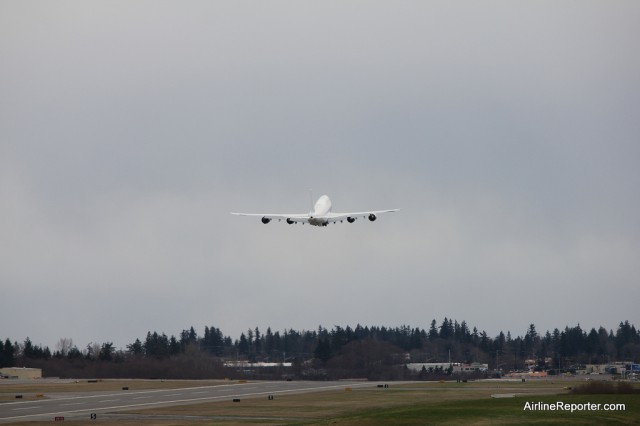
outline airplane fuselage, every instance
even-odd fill
[[[325,217],[330,213],[332,208],[332,204],[330,198],[326,195],[322,195],[316,202],[313,209],[309,215],[309,224],[316,226],[326,226],[329,220]]]

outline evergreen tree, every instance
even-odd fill
[[[469,343],[471,340],[471,334],[467,324],[466,321],[463,320],[460,325],[460,332],[461,336],[460,341],[464,343]]]
[[[261,353],[262,349],[262,340],[261,342],[262,337],[258,327],[255,327],[254,334],[255,344],[254,342],[255,352],[257,354]]]
[[[316,349],[314,351],[314,357],[320,360],[324,365],[330,359],[332,355],[332,351],[331,344],[328,338],[320,338],[317,345]]]
[[[432,342],[438,338],[438,328],[436,324],[437,324],[435,319],[434,319],[432,320],[431,321],[431,325],[429,328],[429,341]]]
[[[218,356],[223,356],[225,344],[223,335],[219,328],[213,327],[209,328],[205,327],[205,336],[203,339],[202,348],[209,353]]]
[[[249,351],[249,344],[247,339],[244,333],[241,333],[240,339],[238,343],[237,347],[239,354],[243,355],[247,355]]]
[[[115,349],[112,342],[106,342],[102,344],[100,351],[98,355],[98,359],[102,361],[110,361],[113,359],[113,355],[115,351]]]
[[[29,337],[27,337],[24,342],[23,344],[22,351],[23,358],[28,358],[33,359],[34,357],[34,350],[33,345]]]
[[[169,355],[174,356],[184,352],[185,347],[178,341],[176,337],[172,335],[169,340],[168,347],[168,351]]]
[[[71,359],[69,360],[76,359],[81,359],[82,357],[83,356],[81,351],[76,347],[78,346],[73,346],[69,351],[67,355],[67,359]]]
[[[504,352],[506,339],[504,334],[501,330],[499,334],[496,338],[493,343],[493,351],[502,353]]]
[[[11,341],[7,338],[3,344],[0,340],[0,367],[4,366],[5,367],[10,367],[15,366],[16,362],[15,355],[15,348]]]
[[[127,349],[127,350],[130,354],[135,356],[139,356],[144,354],[144,348],[142,342],[137,338],[134,343],[126,345]]]
[[[453,336],[453,327],[450,321],[445,317],[440,327],[439,337],[446,340]]]
[[[156,331],[152,334],[148,331],[147,337],[144,344],[145,355],[148,357],[153,357],[159,359],[165,358],[169,356],[170,352],[169,338],[163,332],[160,336]]]
[[[17,345],[12,344],[10,340],[7,338],[4,343],[2,350],[0,353],[0,357],[2,358],[2,362],[1,366],[6,366],[10,367],[16,365],[16,349]]]
[[[491,344],[490,340],[487,335],[487,333],[483,330],[480,334],[480,349],[486,353],[490,353],[491,351]]]

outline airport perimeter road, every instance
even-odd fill
[[[132,390],[125,390],[113,392],[96,392],[76,393],[67,395],[58,394],[50,399],[0,403],[0,423],[13,423],[32,420],[53,420],[57,417],[63,417],[67,420],[76,419],[91,419],[92,413],[99,417],[99,413],[120,412],[135,409],[192,404],[237,399],[266,397],[270,395],[277,395],[336,390],[347,388],[376,387],[378,383],[357,381],[323,382],[291,381],[258,381],[254,382],[227,384],[177,389],[149,390],[140,391]]]

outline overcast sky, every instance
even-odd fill
[[[432,319],[454,318],[495,336],[500,330],[522,336],[533,322],[539,332],[570,326],[615,328],[624,319],[640,326],[640,54],[640,4],[636,1],[537,1],[533,2],[376,1],[103,1],[1,1],[0,7],[0,337],[54,347],[65,336],[83,349],[89,342],[113,342],[120,348],[151,331],[175,334],[193,325],[201,335],[206,324],[236,338],[248,328],[314,330],[318,327],[369,325],[428,327]],[[308,188],[331,197],[335,211],[402,208],[372,223],[364,221],[321,228],[280,223],[263,224],[256,218],[230,216],[229,211],[303,213],[309,210]]]

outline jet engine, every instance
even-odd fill
[[[355,218],[351,217],[347,217],[348,224],[349,223],[353,223],[355,220]]]
[[[261,220],[263,224],[267,224],[272,220],[269,218],[265,217],[264,216]]]
[[[289,225],[290,223],[290,225],[295,223],[291,218],[287,218],[286,221]]]
[[[378,218],[373,214],[370,214],[368,217],[369,220],[373,222],[374,221]]]

